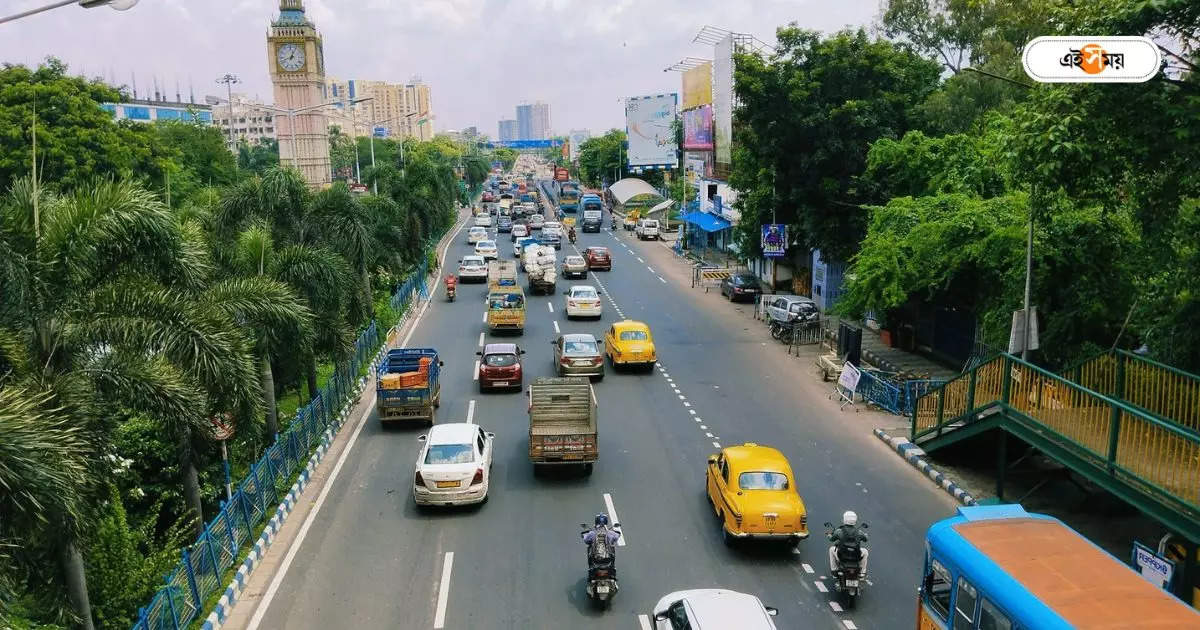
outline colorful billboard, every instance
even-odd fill
[[[690,70],[685,71],[682,76],[683,93],[682,104],[682,109],[687,110],[712,103],[712,76],[713,66],[711,62],[707,62]]]
[[[682,112],[684,136],[683,148],[687,150],[710,150],[714,149],[713,136],[713,113],[711,105],[704,105],[694,109]]]
[[[786,229],[786,225],[782,224],[767,224],[761,226],[762,231],[761,242],[761,246],[764,257],[781,257],[785,255],[787,246]]]
[[[673,125],[676,115],[678,95],[673,93],[626,98],[626,131],[628,140],[627,163],[630,167],[659,167],[668,168],[677,164],[678,156],[678,148],[673,131]]]
[[[713,107],[715,154],[715,161],[721,171],[727,172],[732,162],[732,119],[733,97],[733,42],[732,35],[728,35],[714,45],[713,78]]]

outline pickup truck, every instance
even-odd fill
[[[585,474],[590,474],[597,459],[597,406],[591,383],[587,377],[538,377],[528,389],[529,403],[529,456],[536,472],[545,465],[575,464],[583,466]]]
[[[377,369],[376,380],[376,406],[380,422],[384,424],[396,421],[423,421],[431,427],[435,419],[435,410],[440,404],[440,388],[439,375],[442,364],[435,349],[429,348],[402,348],[390,350]]]

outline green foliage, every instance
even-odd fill
[[[198,122],[158,121],[153,127],[158,136],[158,142],[173,154],[169,170],[173,204],[188,199],[200,189],[207,186],[225,186],[234,183],[239,177],[237,158],[228,150],[225,138],[216,127]],[[166,189],[166,182],[155,182]]]
[[[861,194],[872,201],[884,202],[895,197],[935,195],[945,193],[964,193],[979,197],[993,197],[1005,192],[1004,164],[995,146],[996,138],[957,134],[938,137],[929,137],[919,131],[911,131],[898,140],[883,138],[872,144],[867,157],[866,169],[858,179]]]
[[[250,144],[243,140],[238,143],[237,166],[243,172],[262,176],[268,168],[279,165],[279,146],[277,140],[268,139],[261,142]]]
[[[612,128],[603,135],[590,138],[581,144],[578,158],[580,179],[586,186],[599,187],[604,182],[612,183],[629,175],[624,162],[625,150],[622,145],[626,140],[626,133]]]
[[[507,148],[498,148],[493,151],[494,158],[501,161],[503,167],[506,171],[511,169],[515,163],[518,153],[515,149]]]

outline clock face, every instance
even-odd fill
[[[290,43],[280,46],[277,50],[277,59],[278,63],[284,70],[293,72],[299,70],[303,67],[305,59],[304,49],[299,46]]]

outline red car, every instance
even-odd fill
[[[594,246],[586,248],[584,255],[587,262],[589,270],[600,270],[611,271],[612,265],[611,259],[608,248],[599,246]]]
[[[494,202],[495,200],[493,193],[489,191],[483,191],[481,202]]]
[[[475,353],[480,356],[478,380],[480,392],[499,388],[521,390],[523,386],[523,373],[521,356],[526,353],[513,343],[493,343],[485,345],[483,350]]]

